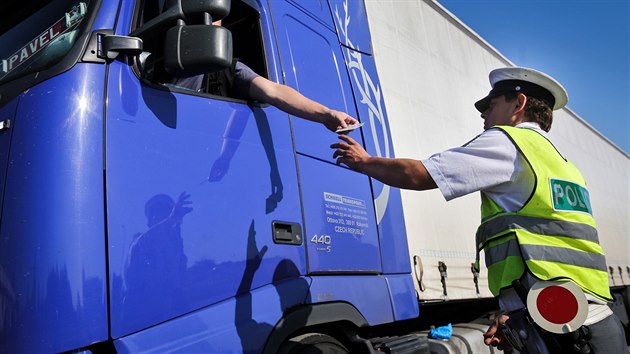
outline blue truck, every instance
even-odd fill
[[[394,156],[372,51],[363,1],[327,1],[181,0],[176,1],[60,0],[7,4],[2,14],[0,92],[0,353],[71,352],[302,352],[311,349],[373,352],[378,345],[361,331],[418,317],[419,310],[410,266],[399,191],[335,164],[329,146],[337,137],[317,124],[289,116],[275,107],[170,85],[167,78],[213,71],[236,57],[264,77],[294,87],[307,96],[368,123],[369,128],[351,133],[373,154]],[[223,18],[223,29],[208,25],[210,21]],[[385,348],[389,339],[378,341]]]
[[[339,139],[319,124],[294,117],[266,103],[245,101],[215,90],[221,72],[237,58],[262,76],[295,89],[310,98],[357,118],[364,126],[349,133],[374,156],[424,158],[429,153],[460,144],[479,132],[472,100],[487,91],[487,69],[512,64],[433,0],[399,2],[342,0],[27,0],[0,4],[0,353],[493,353],[483,345],[481,336],[497,305],[487,289],[487,276],[469,267],[475,256],[473,235],[479,219],[478,200],[468,196],[447,206],[439,193],[401,191],[335,164],[329,145]],[[630,157],[565,108],[556,119],[568,134],[553,138],[585,174],[592,188],[601,240],[608,257],[615,311],[627,327],[630,272],[628,245],[628,169]],[[450,341],[427,339],[428,328],[453,323]],[[203,86],[197,91],[177,84],[177,78],[203,75]],[[448,101],[447,91],[476,93],[468,102]],[[210,25],[221,18],[222,27]]]

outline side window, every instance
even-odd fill
[[[170,90],[184,93],[217,96],[228,99],[247,100],[246,93],[238,89],[238,83],[233,80],[234,69],[237,61],[248,67],[256,74],[267,78],[268,74],[263,46],[259,6],[252,0],[232,0],[230,13],[219,24],[232,32],[233,52],[234,63],[230,69],[187,78],[173,78],[164,70],[162,57],[165,29],[160,33],[153,33],[144,40],[144,52],[140,57],[137,63],[137,70],[142,78],[150,84],[166,87]],[[144,24],[164,12],[169,4],[169,0],[143,0],[137,12],[136,21],[136,28],[140,28]]]
[[[223,26],[231,31],[233,40],[233,56],[238,59],[258,74],[268,79],[268,75],[262,38],[260,15],[257,4],[253,1],[249,1],[233,0],[230,13],[223,21]]]

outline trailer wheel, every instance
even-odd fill
[[[349,352],[345,346],[333,337],[324,334],[316,333],[307,333],[290,339],[283,343],[279,350],[279,354],[319,354],[323,353],[330,354],[348,354]]]

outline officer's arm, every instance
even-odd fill
[[[343,141],[331,145],[331,148],[336,149],[332,157],[336,159],[337,164],[343,163],[352,169],[363,173],[388,185],[400,188],[418,190],[424,190],[438,188],[433,179],[424,166],[420,161],[411,159],[391,158],[384,158],[371,156],[364,150],[362,146],[349,136],[343,135],[338,136]]]
[[[345,113],[331,109],[304,96],[289,86],[278,84],[260,76],[253,79],[250,85],[249,94],[251,98],[268,103],[292,115],[323,124],[330,130],[334,131],[338,129],[357,122],[356,120]]]

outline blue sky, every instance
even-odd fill
[[[569,95],[568,107],[623,150],[630,154],[630,0],[437,0],[446,8],[516,65],[534,68],[547,73],[563,84]]]

